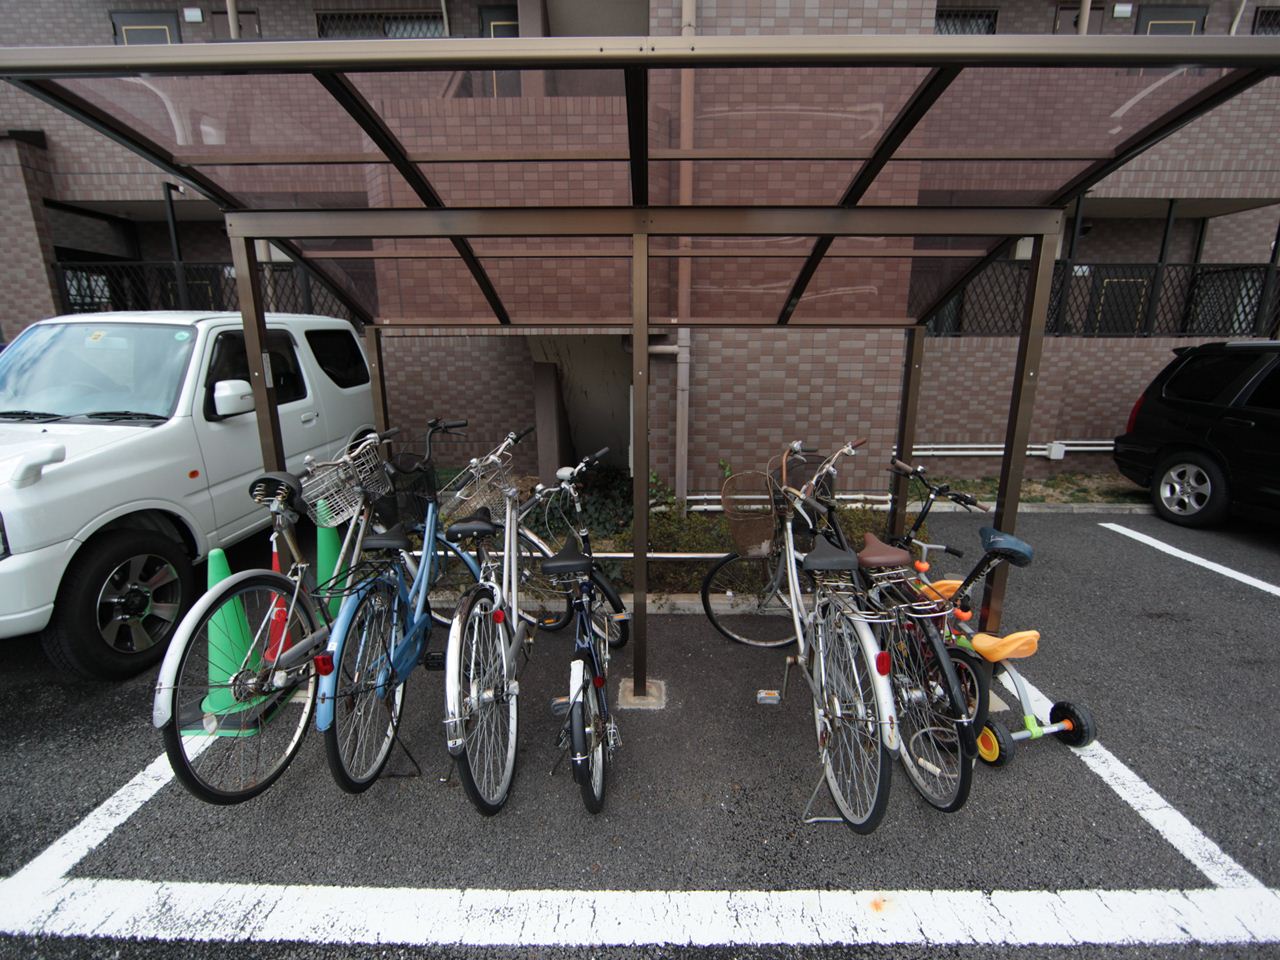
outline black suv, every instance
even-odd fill
[[[1204,526],[1223,520],[1233,504],[1280,509],[1280,342],[1253,341],[1236,343],[1213,343],[1174,349],[1176,357],[1154,380],[1133,406],[1125,434],[1115,438],[1114,459],[1121,473],[1148,488],[1157,513],[1169,521],[1188,526]]]

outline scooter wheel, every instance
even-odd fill
[[[1000,721],[988,719],[977,738],[978,756],[984,763],[994,767],[1004,766],[1012,760],[1014,755],[1015,743],[1006,727]]]
[[[1049,717],[1051,725],[1065,720],[1070,722],[1071,729],[1057,732],[1053,735],[1071,747],[1084,747],[1096,739],[1096,727],[1090,711],[1085,706],[1061,700],[1052,706]]]

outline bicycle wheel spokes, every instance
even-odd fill
[[[972,779],[972,761],[963,754],[957,724],[965,715],[964,709],[953,702],[942,658],[947,655],[939,642],[935,643],[927,623],[897,621],[887,626],[892,663],[892,678],[902,742],[900,754],[905,769],[914,786],[931,805],[948,812],[959,809],[967,798]]]
[[[730,639],[747,645],[767,647],[783,646],[795,641],[795,631],[790,608],[786,573],[780,555],[758,558],[742,557],[732,553],[713,567],[702,583],[702,600],[705,613],[717,630]]]
[[[163,730],[166,749],[177,777],[197,796],[211,803],[237,803],[265,790],[291,761],[304,736],[314,703],[316,678],[308,662],[281,688],[275,688],[274,659],[312,632],[311,618],[301,602],[290,611],[293,583],[282,576],[265,574],[240,583],[202,616],[192,631],[176,675],[172,696],[172,720]]]
[[[463,751],[459,757],[459,771],[465,789],[475,806],[486,815],[497,813],[506,801],[514,770],[517,716],[517,695],[508,682],[504,640],[505,633],[495,621],[493,597],[488,589],[479,589],[470,595],[462,628],[458,683],[461,693],[464,739]]]
[[[356,793],[368,788],[378,776],[389,757],[401,716],[405,681],[394,676],[391,669],[391,652],[399,641],[398,633],[403,625],[396,612],[399,602],[397,583],[390,580],[377,580],[368,586],[358,601],[342,645],[338,663],[332,725],[325,731],[326,749],[331,771],[339,785],[348,792]]]
[[[874,667],[866,658],[851,620],[832,607],[821,621],[819,642],[823,699],[821,707],[815,702],[815,722],[822,747],[824,770],[833,799],[841,814],[855,831],[869,833],[879,824],[887,805],[891,774],[888,752],[884,745],[872,674]]]

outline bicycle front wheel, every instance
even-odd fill
[[[167,692],[169,720],[161,730],[165,749],[177,779],[195,796],[212,804],[235,804],[249,799],[269,788],[289,765],[299,749],[315,707],[316,677],[310,659],[281,680],[273,665],[278,656],[295,645],[305,643],[315,629],[316,620],[305,593],[295,597],[295,583],[282,574],[264,571],[244,579],[232,579],[212,591],[216,596],[200,600],[181,625],[173,643],[181,650],[173,685]]]
[[[362,793],[376,780],[388,760],[402,715],[405,680],[393,675],[390,656],[400,643],[404,624],[397,582],[380,577],[363,587],[345,635],[339,639],[333,719],[324,736],[329,769],[338,785],[347,793]]]
[[[831,605],[819,620],[817,650],[820,666],[819,687],[823,699],[814,701],[814,716],[827,784],[839,813],[856,833],[868,834],[878,826],[886,811],[891,783],[891,758],[883,739],[880,713],[873,686],[874,664],[868,660],[852,621]]]
[[[596,675],[592,664],[584,660],[582,686],[569,713],[573,770],[586,809],[593,814],[599,813],[604,807],[608,758],[608,742],[602,689],[593,682]]]
[[[594,634],[597,640],[604,638],[608,649],[613,650],[625,646],[629,639],[629,622],[625,619],[626,611],[622,600],[616,589],[603,571],[593,570],[590,575],[593,584],[598,592],[598,601],[592,607],[591,623]]]
[[[491,816],[500,811],[508,797],[514,773],[518,716],[518,693],[506,666],[506,630],[495,619],[496,606],[491,588],[480,586],[467,593],[458,604],[449,642],[459,647],[450,653],[448,663],[455,664],[454,673],[446,679],[454,685],[459,706],[463,745],[457,761],[461,782],[473,805],[483,814]]]
[[[886,626],[888,633],[886,648],[892,656],[892,680],[902,745],[899,755],[909,779],[928,803],[944,812],[954,812],[962,807],[970,793],[973,771],[973,757],[968,755],[963,745],[964,733],[970,733],[969,706],[959,684],[951,658],[936,628],[925,619],[902,618]]]
[[[706,616],[718,631],[732,641],[756,647],[781,647],[795,642],[795,630],[790,606],[787,577],[783,558],[779,553],[760,558],[746,557],[733,553],[716,562],[704,579],[701,590],[702,603]],[[808,576],[802,573],[803,583],[809,584]]]

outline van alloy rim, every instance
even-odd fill
[[[159,555],[145,554],[130,558],[115,568],[105,580],[97,601],[97,622],[102,639],[114,652],[126,654],[141,653],[166,640],[175,625],[181,605],[181,582],[175,567]]]

